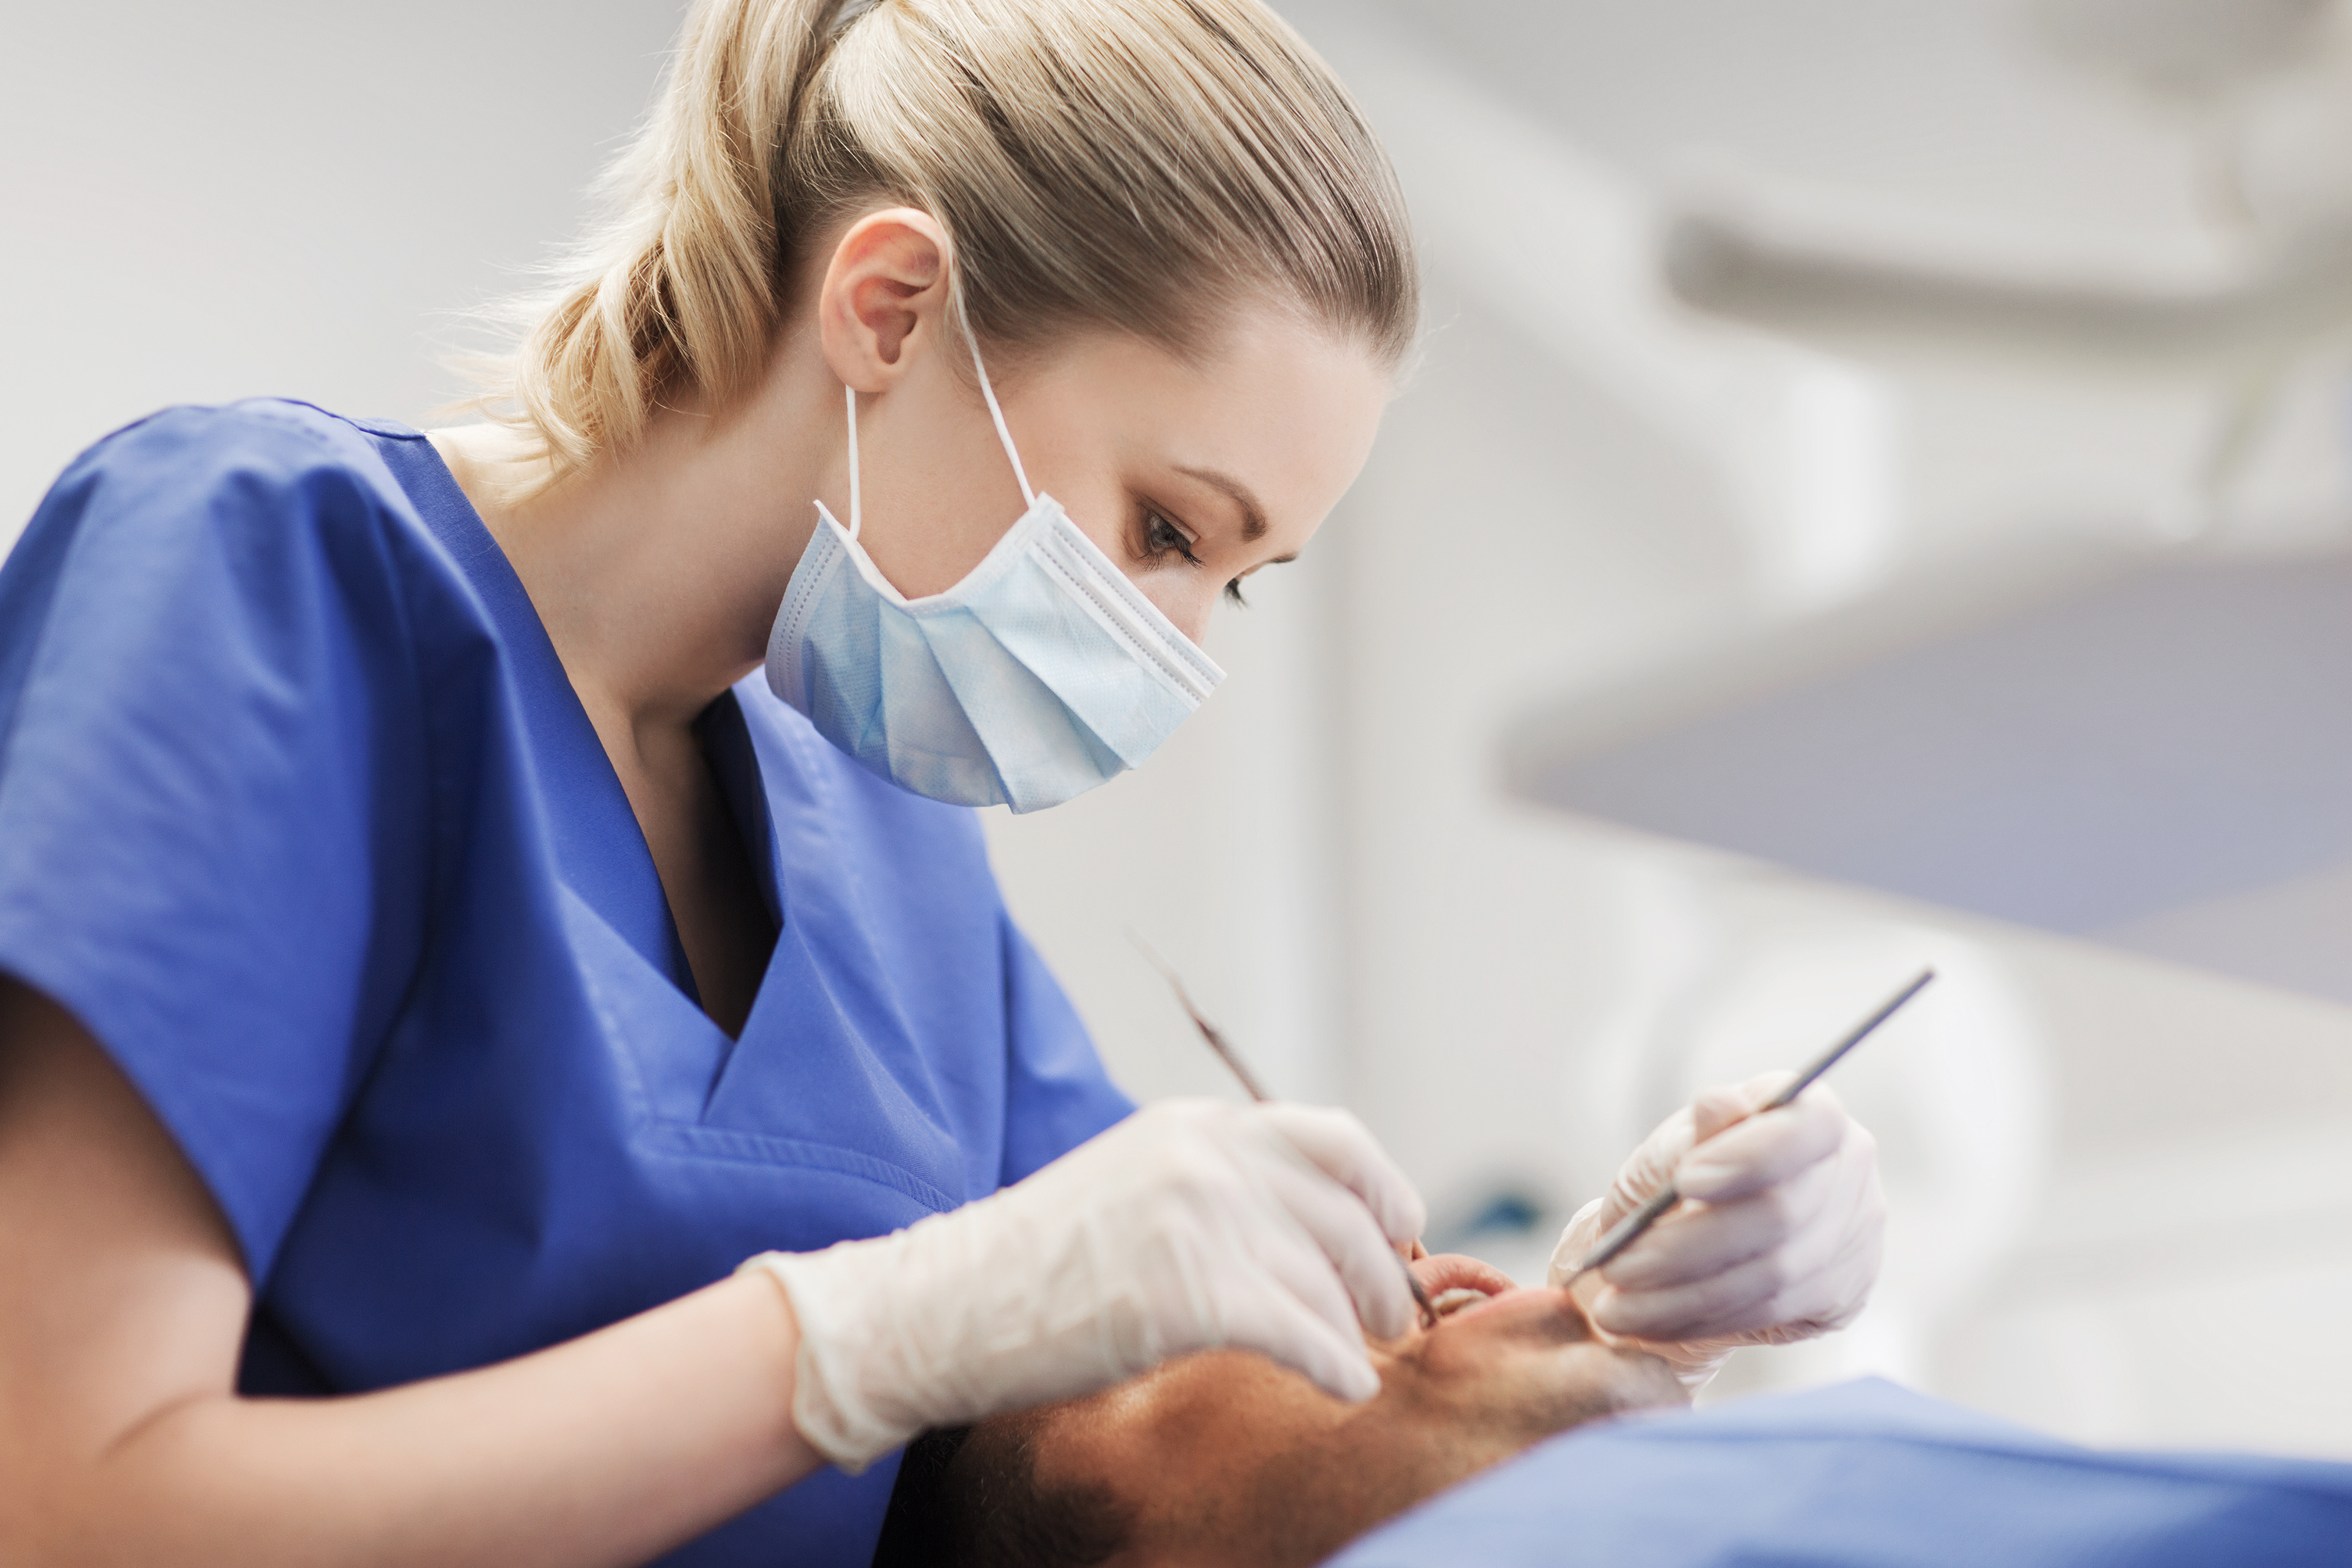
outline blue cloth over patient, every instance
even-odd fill
[[[781,935],[740,1041],[701,1013],[652,861],[623,791],[520,581],[429,444],[414,432],[267,402],[163,413],[102,441],[61,476],[0,574],[0,967],[69,1008],[133,1081],[209,1186],[236,1235],[257,1295],[240,1380],[250,1392],[362,1391],[488,1364],[567,1339],[715,1281],[751,1253],[883,1233],[1018,1179],[1127,1113],[1071,1008],[1004,913],[972,814],[921,800],[866,773],[750,678],[705,715],[702,734]],[[869,1558],[896,1467],[853,1479],[827,1471],[677,1553],[681,1564],[862,1563]]]
[[[2246,1456],[2105,1452],[2078,1448],[1874,1379],[1798,1395],[1757,1398],[1700,1412],[1637,1416],[1571,1431],[1436,1498],[1340,1552],[1327,1568],[1625,1564],[1666,1568],[1780,1564],[1841,1568],[2311,1568],[2352,1563],[2352,1465]]]

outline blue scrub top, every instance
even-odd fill
[[[516,575],[428,443],[415,431],[260,401],[163,413],[101,441],[61,476],[0,574],[0,967],[71,1009],[134,1082],[209,1186],[240,1243],[257,1301],[239,1375],[252,1393],[355,1392],[483,1365],[566,1340],[719,1280],[749,1255],[884,1233],[1014,1182],[1127,1113],[1071,1007],[1004,912],[972,813],[919,799],[868,774],[750,678],[707,712],[702,734],[780,934],[750,1019],[733,1041],[702,1014],[649,852],[615,775]],[[852,1479],[826,1470],[674,1555],[679,1564],[864,1563],[870,1557],[896,1463]]]

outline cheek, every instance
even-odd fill
[[[1209,1351],[1187,1356],[1079,1406],[1085,1417],[1060,1422],[1051,1462],[1110,1485],[1116,1492],[1145,1501],[1155,1496],[1216,1496],[1230,1491],[1279,1456],[1311,1444],[1347,1421],[1355,1409],[1323,1395],[1303,1377],[1249,1352]],[[1040,1444],[1040,1475],[1048,1468],[1049,1454]]]
[[[1133,577],[1136,563],[1129,558],[1127,521],[1116,486],[1081,484],[1066,492],[1058,488],[1048,491],[1062,505],[1072,521],[1105,555]]]
[[[1088,516],[1071,507],[1070,518],[1134,586],[1196,646],[1204,646],[1226,580],[1213,570],[1192,566],[1175,554],[1139,560],[1135,556],[1122,517],[1098,510]]]
[[[1480,1334],[1442,1329],[1433,1333],[1420,1357],[1422,1396],[1469,1418],[1502,1421],[1516,1426],[1572,1396],[1601,1392],[1606,1382],[1608,1353],[1591,1345],[1533,1342],[1515,1335]]]
[[[1174,555],[1143,560],[1136,559],[1123,488],[1118,485],[1078,483],[1066,493],[1059,488],[1050,492],[1081,532],[1173,622],[1197,643],[1201,641],[1223,580],[1202,586],[1214,574],[1192,568]]]
[[[1141,583],[1147,594],[1176,627],[1196,648],[1206,649],[1222,584],[1213,585],[1206,592],[1188,587],[1181,593],[1155,591],[1150,583]]]

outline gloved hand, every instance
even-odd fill
[[[1013,1187],[880,1239],[847,1242],[811,1254],[766,1253],[749,1261],[783,1283],[800,1326],[793,1414],[801,1433],[831,1460],[854,1472],[919,1431],[1089,1392],[1192,1351],[1223,1344],[1256,1350],[1296,1368],[1340,1398],[1366,1400],[1380,1388],[1362,1338],[1404,1333],[1415,1313],[1396,1251],[1422,1230],[1425,1209],[1415,1190],[1358,1121],[1343,1112],[1283,1104],[1244,1106],[1177,1100],[1146,1108]]]
[[[1738,1345],[1789,1343],[1842,1328],[1860,1313],[1874,1283],[1881,1257],[1885,1213],[1873,1139],[1825,1085],[1816,1084],[1788,1107],[1740,1121],[1790,1082],[1792,1074],[1775,1071],[1737,1086],[1708,1089],[1659,1126],[1628,1160],[1608,1191],[1573,1217],[1552,1254],[1548,1279],[1559,1286],[1611,1228],[1671,1179],[1685,1200],[1609,1264],[1579,1281],[1575,1291],[1598,1331],[1610,1341],[1632,1343],[1664,1356],[1695,1391]]]

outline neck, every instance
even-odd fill
[[[761,664],[772,621],[815,522],[812,498],[822,494],[838,510],[846,488],[839,392],[820,362],[800,374],[781,364],[750,400],[719,414],[693,400],[658,411],[641,441],[538,493],[516,500],[517,481],[529,473],[509,432],[487,424],[436,434],[433,439],[522,581],[582,701],[608,739],[689,724],[719,694]]]

